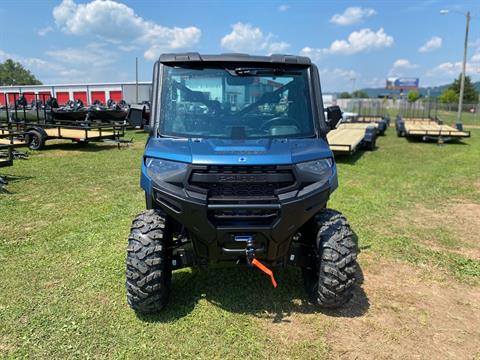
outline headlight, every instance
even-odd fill
[[[183,180],[184,174],[187,168],[187,164],[184,163],[152,158],[147,158],[145,162],[146,167],[148,176],[155,182],[160,182],[169,180],[172,182],[182,182]]]
[[[319,175],[323,174],[326,170],[330,170],[332,168],[333,162],[331,158],[327,158],[325,159],[321,159],[307,162],[299,163],[297,165],[298,169],[302,172],[310,173],[311,174],[315,175]]]

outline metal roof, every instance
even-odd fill
[[[239,53],[227,53],[216,55],[202,55],[196,52],[191,52],[189,53],[176,53],[162,54],[158,60],[162,63],[177,63],[200,62],[223,62],[246,63],[266,63],[277,64],[300,65],[307,66],[311,64],[311,60],[307,57],[281,54],[274,54],[267,56],[250,55]]]

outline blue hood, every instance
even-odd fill
[[[243,140],[221,139],[183,139],[161,138],[150,138],[145,149],[145,156],[195,164],[224,165],[278,165],[291,164],[333,156],[328,144],[322,139],[311,138],[303,139],[255,139]]]

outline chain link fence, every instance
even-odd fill
[[[337,99],[336,102],[344,112],[351,112],[358,113],[362,115],[383,115],[387,114],[393,117],[400,115],[412,117],[438,117],[448,124],[454,124],[456,120],[458,105],[457,103],[444,103],[434,100],[420,100],[413,103],[403,99]],[[480,103],[469,103],[463,104],[461,118],[463,124],[467,126],[471,125],[480,127]]]

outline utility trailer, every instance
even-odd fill
[[[377,133],[377,126],[370,123],[355,123],[343,122],[335,129],[330,131],[327,135],[328,142],[331,150],[336,154],[345,154],[350,155],[361,149],[371,150],[375,149]]]
[[[16,146],[26,145],[33,150],[39,150],[43,148],[47,140],[58,139],[70,140],[79,143],[85,143],[97,141],[112,141],[120,143],[125,133],[125,122],[119,123],[113,122],[109,124],[98,124],[87,121],[79,121],[57,120],[53,119],[47,112],[46,106],[40,111],[36,110],[36,118],[34,121],[26,116],[25,108],[19,110],[15,98],[13,109],[9,109],[7,93],[5,96],[5,101],[6,105],[2,112],[5,112],[5,116],[0,116],[0,134],[5,134],[9,132],[13,129],[20,134],[15,136],[14,141]]]
[[[436,141],[439,143],[458,140],[462,138],[470,137],[470,132],[464,130],[461,123],[454,127],[449,125],[445,125],[441,119],[437,115],[437,104],[432,105],[430,101],[429,103],[414,105],[416,104],[406,105],[401,109],[401,113],[397,116],[395,124],[397,136],[409,138],[416,138],[425,141]]]
[[[15,158],[26,158],[26,154],[19,152],[15,151],[16,144],[15,143],[15,136],[22,135],[9,131],[2,131],[0,134],[0,168],[12,166]],[[0,191],[3,186],[7,184],[7,180],[0,175]]]
[[[440,143],[456,140],[463,138],[470,137],[470,132],[447,125],[446,125],[437,117],[433,118],[405,117],[397,116],[396,123],[396,132],[399,137],[415,138],[419,138],[425,141],[436,141]]]
[[[390,124],[390,119],[383,100],[367,99],[369,100],[360,100],[352,102],[351,112],[344,112],[343,116],[344,122],[361,123],[371,124],[377,127],[377,135],[385,135],[385,132]]]

